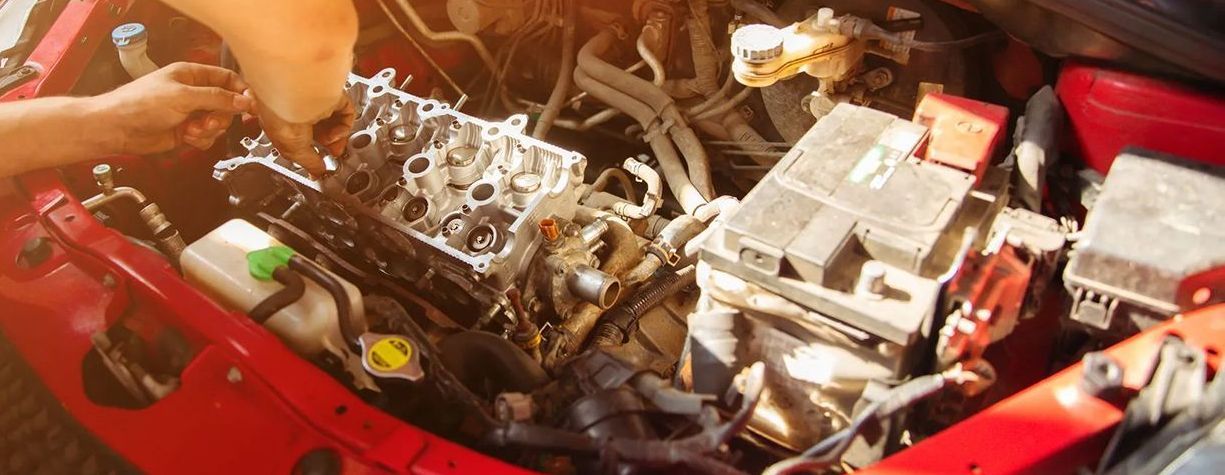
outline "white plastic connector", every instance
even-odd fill
[[[628,220],[644,219],[654,214],[662,204],[661,197],[662,184],[658,173],[650,167],[632,158],[627,158],[622,165],[624,169],[647,184],[647,189],[641,205],[635,205],[625,202],[618,202],[613,205],[613,211],[620,216]]]

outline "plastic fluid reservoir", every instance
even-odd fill
[[[135,80],[160,68],[149,58],[147,52],[147,43],[148,39],[146,27],[140,23],[128,23],[115,28],[112,32],[112,41],[119,53],[120,61],[126,72]]]
[[[248,312],[267,297],[282,289],[283,285],[275,281],[263,281],[251,276],[246,255],[250,252],[284,245],[247,221],[236,219],[226,223],[187,247],[180,257],[181,268],[187,281],[225,307],[235,311]],[[304,356],[315,356],[325,351],[342,356],[348,353],[340,332],[336,303],[330,293],[311,280],[304,277],[305,292],[301,299],[272,315],[263,325],[295,351]],[[332,273],[341,282],[349,294],[351,313],[360,324],[365,321],[362,297],[358,288]]]

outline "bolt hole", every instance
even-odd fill
[[[75,215],[68,215],[65,217],[65,221],[67,222],[71,222],[75,221],[76,217]]]
[[[423,173],[429,169],[431,162],[430,158],[422,155],[412,158],[407,167],[409,172],[415,175]]]
[[[473,200],[480,202],[485,202],[493,198],[495,191],[495,187],[489,183],[481,183],[474,187],[473,188],[470,194]]]
[[[497,127],[493,127],[489,129],[489,134],[492,135],[497,135],[500,133],[500,129]]]
[[[343,415],[347,413],[348,409],[346,405],[338,405],[335,409],[334,411],[336,415]]]
[[[371,144],[373,139],[370,134],[360,134],[352,140],[352,144],[353,148],[358,149],[363,149],[367,147]]]

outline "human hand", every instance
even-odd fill
[[[281,118],[274,112],[260,104],[256,106],[261,124],[265,132],[282,156],[302,166],[313,176],[322,177],[326,172],[323,160],[315,148],[316,142],[324,147],[335,157],[343,154],[356,119],[356,112],[347,95],[343,95],[328,117],[314,123],[293,123]]]
[[[254,100],[242,94],[248,87],[237,74],[227,69],[195,63],[174,63],[133,81],[110,92],[93,98],[110,133],[108,148],[113,152],[128,154],[145,154],[165,152],[184,144],[200,149],[208,149],[229,126],[235,114],[252,112]]]

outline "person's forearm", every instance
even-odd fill
[[[60,166],[91,157],[119,153],[120,144],[114,132],[117,128],[102,118],[102,107],[95,98],[54,97],[0,104],[0,177],[11,176],[33,170]]]
[[[257,2],[242,0],[164,0],[169,4],[207,25],[224,38],[242,67],[244,78],[251,86],[263,106],[283,119],[295,123],[313,122],[327,117],[334,109],[343,91],[343,85],[352,66],[352,50],[356,41],[358,25],[357,16],[351,0],[268,0]]]

